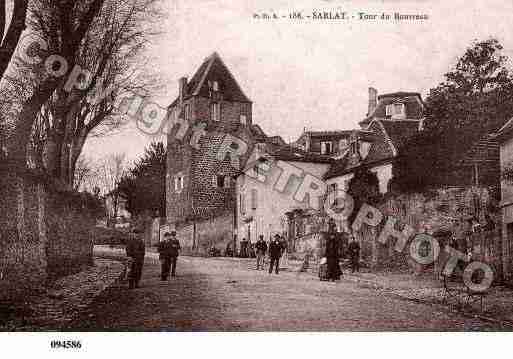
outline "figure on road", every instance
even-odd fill
[[[171,268],[173,265],[173,276],[176,269],[176,259],[178,255],[178,252],[175,247],[176,243],[172,243],[173,236],[172,233],[166,232],[164,235],[164,239],[159,243],[157,248],[159,253],[159,259],[161,263],[161,280],[164,281],[168,280]],[[178,243],[178,250],[180,247],[180,243],[176,240]]]
[[[248,241],[244,238],[243,238],[240,243],[240,257],[245,258],[247,258],[248,254]]]
[[[145,252],[145,245],[141,237],[141,231],[137,229],[134,229],[130,237],[126,246],[126,252],[127,256],[131,259],[129,275],[129,288],[131,289],[139,287],[139,283],[142,275],[142,270],[144,262]]]
[[[329,233],[326,244],[326,254],[325,256],[327,260],[327,278],[332,281],[339,280],[341,273],[339,263],[339,244],[337,239],[334,233]]]
[[[350,242],[348,246],[348,253],[351,265],[351,267],[352,273],[357,272],[359,272],[360,246],[358,242],[353,236],[350,237]]]
[[[176,237],[176,233],[177,232],[173,231],[171,233],[170,246],[171,268],[171,276],[174,277],[176,276],[176,272],[177,258],[178,258],[181,247],[180,243]]]
[[[267,245],[265,241],[264,240],[264,236],[260,235],[258,240],[255,246],[256,248],[256,270],[262,269],[263,271],[264,267],[264,260],[267,250]]]
[[[279,262],[283,252],[283,247],[281,239],[278,233],[274,237],[274,239],[270,242],[269,247],[270,264],[269,269],[269,274],[271,274],[273,270],[273,267],[275,267],[275,273],[279,275]]]

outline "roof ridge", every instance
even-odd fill
[[[200,80],[192,93],[193,96],[198,96],[199,92],[203,85],[207,75],[211,68],[213,63],[216,58],[216,57],[213,55],[217,53],[213,52],[215,53],[211,55],[206,59],[205,59],[204,63],[208,61],[207,67],[205,69],[202,75]]]

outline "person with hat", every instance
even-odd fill
[[[270,261],[269,274],[271,274],[273,270],[273,267],[275,267],[275,273],[279,275],[279,262],[283,252],[283,247],[281,239],[279,234],[275,234],[274,239],[270,241],[269,248],[269,253]]]
[[[258,240],[255,246],[256,250],[256,270],[260,270],[260,266],[264,271],[264,258],[266,254],[267,250],[267,244],[264,240],[264,236],[260,235]]]
[[[144,262],[145,252],[145,245],[141,237],[141,231],[136,228],[132,232],[128,242],[126,246],[126,252],[127,256],[131,258],[130,268],[129,277],[128,275],[129,283],[129,288],[131,289],[139,287],[139,283],[142,275],[142,270]]]
[[[180,243],[176,238],[176,232],[172,231],[171,233],[167,232],[164,235],[164,240],[160,242],[158,246],[159,258],[161,262],[161,280],[165,282],[168,278],[171,270],[171,276],[175,278],[176,272],[176,268],[177,258],[181,249]]]
[[[351,269],[352,273],[357,272],[359,272],[360,268],[360,246],[358,242],[352,234],[350,236],[350,242],[347,250],[349,257],[351,265]]]

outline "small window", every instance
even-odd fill
[[[329,194],[328,192],[329,198],[329,203],[336,206],[337,204],[337,192],[338,188],[337,183],[333,183],[329,185]]]
[[[348,140],[346,139],[340,139],[339,144],[339,149],[340,151],[345,149],[348,145]]]
[[[220,117],[221,113],[220,103],[212,103],[211,106],[211,120],[214,121],[220,121]]]
[[[247,123],[247,119],[246,115],[242,114],[240,116],[240,123],[244,125],[248,124]]]
[[[332,142],[330,141],[322,141],[321,144],[321,154],[331,154],[332,152]]]
[[[393,105],[387,105],[386,108],[386,116],[392,116],[393,112]]]
[[[251,208],[254,210],[258,209],[257,208],[257,191],[256,189],[252,189],[251,192]]]
[[[404,112],[404,104],[394,104],[394,114],[397,115],[402,115]]]
[[[240,213],[244,215],[246,213],[245,202],[245,195],[241,193],[239,196],[240,212]]]
[[[396,117],[404,117],[405,113],[405,108],[403,103],[394,103],[396,104],[391,104],[386,106],[386,116],[389,116],[393,118]]]
[[[181,192],[184,187],[184,179],[183,175],[176,175],[174,179],[174,183],[175,191],[177,192]]]
[[[213,91],[217,92],[218,90],[219,92],[219,85],[218,81],[213,81],[212,86]]]
[[[230,186],[230,177],[226,175],[219,174],[213,176],[213,186],[217,188],[229,188]]]
[[[190,105],[188,104],[184,106],[184,119],[187,121],[191,120],[190,119]]]
[[[352,143],[351,143],[350,147],[351,146],[350,150],[351,154],[356,154],[358,151],[358,144],[356,141]]]

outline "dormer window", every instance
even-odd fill
[[[356,141],[352,143],[351,142],[350,151],[352,154],[356,154],[358,151],[358,144]]]
[[[249,113],[249,105],[247,104],[241,104],[240,111],[240,123],[246,125],[248,121]]]
[[[352,133],[349,140],[349,145],[350,153],[353,154],[357,154],[358,152],[358,137],[356,133]]]
[[[216,102],[211,104],[211,120],[214,121],[220,121],[221,108],[219,103]]]
[[[210,91],[214,92],[218,92],[219,90],[219,82],[217,81],[208,81],[208,83]]]
[[[327,154],[331,154],[332,152],[332,142],[330,141],[321,141],[321,154],[325,155]]]
[[[339,140],[339,152],[341,152],[347,148],[348,144],[348,139],[344,138]]]
[[[405,118],[405,105],[402,103],[393,103],[395,104],[390,104],[386,106],[386,116],[390,116],[393,119],[398,119]]]
[[[184,117],[185,121],[189,121],[190,119],[190,105],[188,104],[187,103],[184,107]]]

